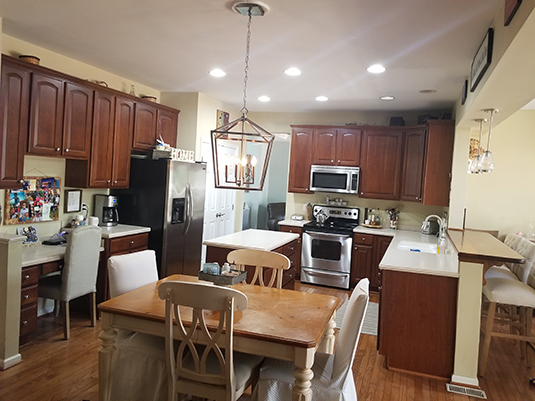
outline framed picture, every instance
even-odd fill
[[[23,236],[27,238],[23,241],[23,245],[36,245],[40,243],[36,227],[32,226],[29,226],[25,227],[17,228],[17,234]]]
[[[65,190],[64,212],[66,213],[73,212],[77,212],[81,210],[82,190]]]
[[[464,105],[466,101],[467,97],[468,81],[469,80],[465,80],[463,85],[461,97],[461,105]]]
[[[489,28],[486,35],[477,52],[474,58],[471,66],[470,83],[470,91],[473,92],[481,80],[491,63],[492,59],[493,35],[493,29]]]
[[[511,22],[519,7],[522,1],[523,0],[505,0],[504,13],[504,26],[508,26]]]

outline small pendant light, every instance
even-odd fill
[[[494,167],[493,156],[490,150],[490,143],[491,135],[493,120],[493,115],[499,111],[496,109],[485,109],[484,111],[490,113],[489,124],[489,130],[488,134],[487,149],[480,158],[479,165],[479,169],[481,173],[489,173],[493,171]]]
[[[480,172],[480,167],[479,167],[481,156],[481,147],[483,123],[487,121],[486,119],[475,119],[474,121],[478,122],[479,124],[479,131],[478,150],[478,154],[473,157],[469,165],[469,173],[472,174],[479,174]]]

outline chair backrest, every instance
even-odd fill
[[[99,261],[102,230],[98,226],[79,226],[72,231],[68,236],[67,245],[64,258],[64,267],[62,271],[62,280],[61,297],[63,301],[68,301],[86,294],[96,291],[96,283]]]
[[[255,267],[255,272],[250,284],[257,284],[262,286],[282,288],[283,275],[284,271],[290,268],[291,263],[288,257],[279,253],[267,251],[247,249],[233,250],[227,256],[227,261],[232,264],[235,264],[238,270],[245,270],[246,265]],[[267,278],[270,280],[266,283]]]
[[[347,375],[351,370],[356,351],[361,330],[369,299],[369,279],[361,279],[353,291],[348,303],[346,311],[344,315],[337,342],[335,352],[333,366],[333,380],[344,380]]]
[[[277,223],[285,218],[285,210],[286,202],[279,202],[277,203],[270,203],[267,205],[268,221],[267,220],[268,229],[277,231],[281,230]]]
[[[190,394],[212,399],[234,399],[236,387],[233,358],[233,318],[234,310],[245,310],[248,302],[246,295],[234,289],[199,283],[165,281],[158,288],[159,297],[166,300],[166,355],[169,377],[169,400],[174,399],[176,393]],[[180,333],[181,342],[176,351],[173,339],[176,332]],[[207,317],[217,320],[217,327],[208,328]],[[203,350],[196,348],[192,338],[197,342],[207,344]],[[191,315],[191,324],[184,325],[184,320],[188,320]],[[214,355],[219,363],[212,363]],[[212,359],[208,359],[211,353]]]
[[[519,280],[535,288],[535,267],[534,263],[535,259],[535,244],[520,235],[512,233],[506,236],[504,243],[520,254],[525,258],[525,263],[522,264],[518,263],[506,263],[507,267],[517,276]]]
[[[128,254],[112,256],[108,258],[108,272],[109,292],[111,298],[115,297],[143,286],[158,281],[158,274],[155,250],[144,250]]]

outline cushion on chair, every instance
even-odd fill
[[[498,278],[505,279],[516,280],[518,281],[519,279],[515,274],[504,265],[499,265],[501,266],[493,266],[486,271],[485,275],[485,280]]]
[[[525,263],[522,264],[518,263],[506,263],[507,267],[518,277],[518,279],[524,283],[534,286],[535,282],[534,274],[532,271],[535,258],[535,244],[520,235],[510,234],[505,239],[504,243],[517,252],[525,258]]]
[[[483,293],[490,302],[535,308],[535,289],[519,281],[511,280],[509,279],[498,278],[494,279],[489,279],[483,289]]]
[[[113,256],[108,259],[109,291],[112,298],[127,292],[131,291],[147,284],[158,281],[158,276],[155,252],[154,250],[146,250],[133,253]]]

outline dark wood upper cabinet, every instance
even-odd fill
[[[399,200],[400,194],[400,181],[402,154],[403,134],[401,130],[389,130],[365,130],[362,137],[361,152],[360,197],[369,198]]]
[[[358,166],[360,162],[361,131],[350,129],[326,128],[317,128],[314,137],[314,155],[312,164],[323,165]]]
[[[178,122],[178,110],[165,108],[160,105],[141,103],[136,103],[135,108],[134,134],[132,148],[139,151],[149,150],[153,148],[157,141],[161,136],[165,143],[169,143],[172,147],[176,147]]]
[[[314,137],[314,129],[308,128],[292,127],[292,137],[288,183],[288,192],[301,193],[312,193],[309,189],[310,179],[310,167],[312,163],[312,158],[314,146],[313,135]]]
[[[116,188],[128,188],[130,175],[130,158],[131,148],[134,126],[134,114],[135,112],[134,101],[120,97],[117,97],[115,120],[115,134],[113,137],[113,152],[112,175],[111,187]]]
[[[90,153],[93,113],[94,89],[69,82],[65,82],[65,89],[64,118],[63,130],[62,155],[69,158],[87,159]]]
[[[405,133],[401,189],[400,200],[421,202],[422,190],[423,167],[425,154],[426,131],[426,127],[409,128]]]
[[[3,59],[2,69],[0,95],[0,124],[1,128],[0,133],[0,188],[9,188],[13,189],[22,187],[24,156],[27,140],[31,73]]]
[[[426,205],[448,206],[449,202],[454,139],[454,120],[429,120],[427,130],[427,146],[424,164],[422,198],[422,203]]]
[[[162,139],[172,147],[176,147],[177,138],[178,122],[178,110],[169,110],[159,108],[157,114],[158,118],[158,122],[159,128],[157,137],[161,135]]]

